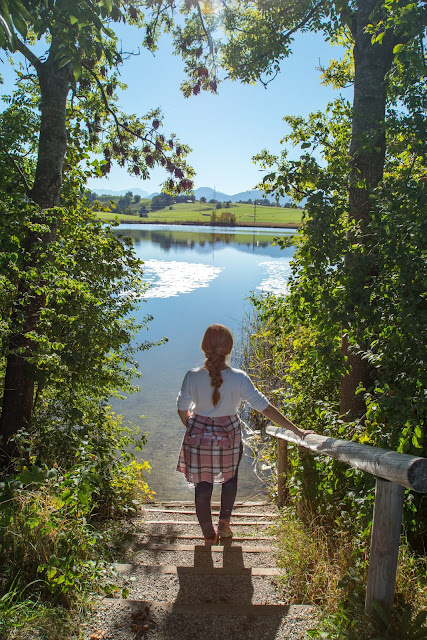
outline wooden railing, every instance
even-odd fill
[[[404,494],[404,486],[421,493],[427,493],[427,459],[358,443],[312,434],[307,435],[303,440],[290,431],[270,425],[266,432],[278,439],[277,463],[278,467],[278,501],[280,506],[284,506],[288,496],[286,480],[287,466],[287,442],[291,442],[310,450],[317,454],[328,456],[343,462],[351,466],[376,476],[375,500],[371,536],[371,544],[365,604],[365,611],[372,613],[374,600],[380,602],[384,608],[391,609],[393,604]]]

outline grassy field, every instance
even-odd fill
[[[219,216],[224,210],[233,213],[236,217],[236,225],[241,226],[262,226],[279,228],[288,227],[298,227],[301,223],[303,211],[299,209],[292,209],[256,205],[256,213],[254,205],[244,204],[231,204],[229,209],[223,208],[219,210],[214,209],[215,205],[207,203],[181,203],[155,211],[151,211],[150,201],[142,200],[136,208],[140,208],[142,204],[146,204],[148,209],[148,218],[140,218],[138,214],[134,215],[121,215],[114,212],[98,212],[99,218],[106,221],[111,221],[117,218],[120,222],[143,223],[186,224],[209,224],[211,213],[216,210]],[[108,204],[102,196],[103,201],[104,206]],[[114,199],[108,197],[108,201]]]

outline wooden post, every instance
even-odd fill
[[[403,507],[404,487],[393,482],[388,481],[378,477],[376,483],[375,501],[371,537],[371,545],[365,606],[365,611],[369,614],[373,612],[373,600],[378,601],[386,609],[390,610],[393,604],[401,524]]]
[[[288,500],[288,493],[287,480],[286,476],[288,463],[287,456],[287,443],[285,440],[278,438],[277,441],[277,462],[278,484],[278,506],[283,507]]]

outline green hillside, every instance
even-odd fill
[[[138,204],[131,203],[130,208],[135,215],[125,215],[117,214],[113,209],[109,212],[99,212],[98,215],[102,220],[111,221],[116,218],[121,222],[146,223],[193,224],[209,224],[211,215],[214,211],[219,215],[223,212],[229,212],[234,214],[236,218],[236,224],[240,226],[261,226],[284,227],[295,227],[300,225],[303,213],[302,209],[295,209],[257,205],[233,203],[226,209],[223,204],[221,209],[217,210],[215,204],[195,202],[181,203],[153,211],[151,209],[151,200],[141,199]],[[101,196],[96,199],[106,207],[111,202],[117,202],[117,197]],[[147,209],[147,217],[139,217],[139,211],[144,204]]]

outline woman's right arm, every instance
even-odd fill
[[[192,402],[192,392],[190,378],[190,371],[186,373],[183,381],[182,386],[177,398],[177,411],[182,423],[186,426],[187,421],[190,414],[190,410]]]
[[[190,411],[188,409],[186,410],[182,410],[178,409],[178,413],[181,420],[185,427],[186,425],[187,427],[187,421],[190,415]]]
[[[295,434],[303,439],[307,435],[315,432],[311,430],[305,430],[301,429],[296,426],[281,413],[277,408],[270,404],[262,412],[265,416],[277,424],[281,427],[291,430]]]

